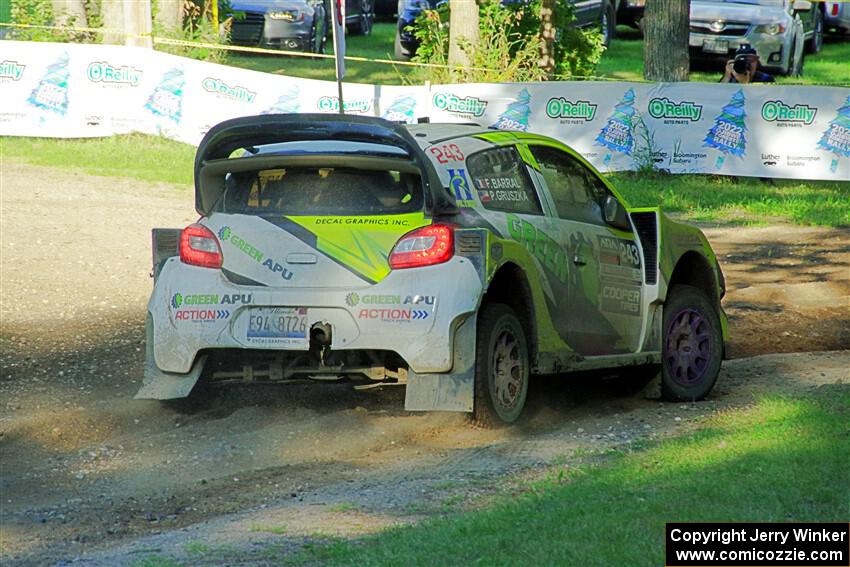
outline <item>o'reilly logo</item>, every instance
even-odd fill
[[[370,111],[372,107],[372,99],[356,99],[342,102],[344,111],[353,112],[366,113]],[[339,109],[339,101],[338,97],[331,97],[325,96],[319,98],[317,102],[317,108],[323,112],[337,112]]]
[[[437,109],[462,114],[466,114],[478,117],[482,116],[486,109],[488,102],[479,99],[475,97],[459,97],[450,93],[436,93],[433,98],[434,105]]]
[[[689,101],[674,102],[666,98],[654,98],[649,101],[648,110],[651,117],[658,119],[672,119],[687,120],[693,122],[700,121],[703,106]]]
[[[780,101],[768,101],[763,104],[761,111],[762,119],[768,122],[797,122],[809,125],[814,121],[817,113],[817,109],[804,104],[800,104],[792,106],[787,105]]]
[[[125,84],[135,86],[139,84],[143,71],[134,67],[126,66],[115,66],[105,62],[91,62],[87,69],[87,77],[89,81],[99,83]]]
[[[590,121],[594,119],[598,105],[592,104],[588,101],[579,101],[573,102],[561,97],[550,98],[546,107],[546,112],[548,117],[554,119],[561,119],[565,118],[574,119],[580,119],[586,121]]]
[[[16,61],[9,60],[0,61],[0,79],[10,79],[14,81],[20,80],[24,72],[26,65],[21,64]]]
[[[242,102],[253,103],[256,96],[256,92],[248,90],[247,88],[237,85],[232,86],[220,79],[208,77],[202,81],[202,88],[208,92],[215,93],[230,99]]]

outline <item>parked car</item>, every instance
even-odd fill
[[[415,20],[421,12],[427,9],[434,9],[446,0],[398,0],[398,14],[395,44],[395,58],[401,60],[407,60],[414,56],[418,46],[418,42],[415,36]],[[621,0],[589,0],[583,1],[569,0],[574,7],[577,26],[582,27],[599,26],[601,30],[607,46],[615,35],[616,23],[616,3]],[[521,0],[502,0],[503,4],[514,3]]]
[[[397,13],[397,0],[375,0],[374,7],[375,15],[377,19],[388,21],[393,21]]]
[[[720,65],[732,58],[737,48],[743,44],[751,44],[758,52],[762,66],[771,72],[787,75],[802,75],[805,50],[814,54],[821,50],[823,42],[823,12],[821,3],[802,0],[693,0],[690,10],[690,35],[689,44],[691,61],[712,61]]]
[[[642,19],[644,15],[646,0],[621,0],[617,9],[616,16],[616,23],[630,26],[634,28],[639,28]]]
[[[670,219],[657,208],[630,209],[611,184],[577,153],[554,139],[529,133],[494,131],[474,125],[444,124],[403,125],[371,117],[307,114],[242,117],[215,125],[200,142],[195,162],[195,207],[202,218],[184,229],[154,229],[154,288],[147,308],[145,380],[136,398],[169,399],[187,397],[198,382],[326,380],[352,380],[368,387],[404,384],[406,409],[467,411],[485,425],[515,421],[522,412],[531,375],[630,367],[632,376],[660,371],[664,396],[671,400],[690,401],[706,397],[718,376],[727,336],[726,318],[720,304],[726,288],[718,260],[700,229]]]
[[[329,32],[330,6],[327,0],[234,0],[230,3],[233,17],[231,25],[231,42],[236,45],[258,46],[268,48],[323,53]],[[371,0],[346,0],[346,24],[351,33],[367,35],[371,32],[373,17]]]
[[[850,5],[846,2],[839,2],[832,1],[824,3],[824,30],[831,33],[846,35],[850,34]]]

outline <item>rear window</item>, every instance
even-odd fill
[[[226,174],[222,212],[263,215],[363,215],[408,213],[422,210],[423,203],[421,183],[418,175],[394,171],[345,168],[294,167]]]

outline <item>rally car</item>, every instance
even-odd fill
[[[307,114],[254,116],[230,120],[213,127],[200,143],[195,162],[195,205],[201,220],[183,229],[154,229],[154,288],[148,306],[145,374],[138,398],[169,399],[188,396],[197,382],[319,380],[350,380],[360,386],[404,384],[406,409],[464,411],[484,425],[516,421],[523,408],[531,374],[567,374],[572,371],[635,366],[634,373],[660,369],[663,394],[671,400],[699,400],[708,394],[716,380],[725,350],[727,323],[720,302],[725,290],[720,266],[704,235],[696,228],[672,220],[655,208],[629,208],[610,183],[573,150],[555,139],[529,133],[496,131],[473,125],[443,124],[401,125],[377,118]]]

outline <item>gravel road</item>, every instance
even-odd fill
[[[168,405],[131,400],[142,379],[144,309],[150,289],[150,227],[180,227],[195,220],[190,189],[96,176],[5,161],[0,179],[0,421],[0,557],[4,564],[41,565],[59,564],[102,565],[130,564],[154,552],[190,564],[211,564],[210,549],[224,563],[272,564],[290,551],[323,535],[358,535],[470,505],[506,489],[549,464],[577,461],[593,451],[684,431],[715,411],[748,405],[756,394],[848,385],[850,323],[850,243],[846,231],[792,226],[705,228],[726,272],[729,291],[725,304],[732,325],[731,355],[709,400],[695,404],[666,404],[644,399],[639,386],[626,380],[538,379],[532,382],[526,417],[516,426],[493,432],[470,428],[461,414],[404,413],[402,391],[354,392],[347,385],[240,387],[203,391],[189,404]]]

